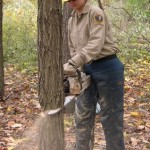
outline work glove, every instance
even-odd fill
[[[85,64],[83,57],[79,54],[77,54],[69,60],[68,59],[68,63],[64,64],[63,68],[64,66],[64,73],[65,75],[76,76],[77,74],[76,69],[83,66],[84,62]]]
[[[76,66],[76,68],[82,67],[85,63],[85,61],[83,55],[79,54],[76,54],[75,56],[71,58],[68,62],[69,62],[75,66]]]
[[[77,76],[76,70],[73,66],[68,63],[70,62],[67,63],[63,65],[64,71],[64,75],[75,76]]]

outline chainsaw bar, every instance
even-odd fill
[[[63,110],[66,112],[64,113],[74,113],[75,108],[75,104],[76,96],[66,96],[65,99],[64,106],[61,108],[60,108],[53,110],[48,111],[48,113],[46,114],[50,115],[54,115],[58,113]]]
[[[75,109],[75,102],[77,98],[76,96],[67,96],[66,95],[64,104],[65,110],[64,108],[65,113],[74,113]]]

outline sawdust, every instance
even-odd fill
[[[40,137],[39,139],[40,136],[39,135],[39,130],[41,123],[43,117],[39,117],[34,123],[32,127],[31,127],[26,131],[24,132],[23,137],[22,139],[14,149],[15,150],[38,150],[39,141]]]
[[[57,133],[57,130],[55,135],[54,133],[53,128],[55,121],[51,121],[55,118],[51,118],[47,113],[41,113],[40,117],[35,121],[32,127],[30,127],[28,131],[25,131],[24,135],[23,133],[23,137],[18,144],[14,149],[15,150],[57,150],[59,146],[60,145],[58,144],[63,145],[64,140],[63,137],[62,139],[63,135]],[[57,122],[58,122],[57,120],[60,117],[56,117],[56,121]],[[57,127],[56,124],[55,126]],[[61,131],[61,126],[60,129]]]

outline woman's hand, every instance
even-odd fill
[[[73,66],[68,63],[67,63],[63,65],[64,71],[64,75],[75,76],[77,75],[76,70]]]

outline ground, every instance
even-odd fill
[[[22,150],[37,150],[37,146],[38,144],[36,138],[34,138],[38,136],[36,131],[37,129],[37,125],[40,121],[41,115],[41,109],[38,103],[37,86],[37,73],[31,74],[30,72],[29,74],[19,71],[12,65],[7,65],[5,69],[5,101],[0,103],[0,150],[11,150],[15,149]],[[130,70],[131,74],[129,78],[127,75],[125,82],[125,108],[124,106],[125,113],[124,118],[125,124],[124,133],[126,148],[128,150],[146,150],[150,149],[150,96],[149,92],[150,86],[150,79],[148,75],[148,68],[143,70],[141,65],[140,70],[140,75],[135,74],[134,71]],[[75,143],[75,137],[74,118],[73,114],[65,114],[65,136],[66,150],[72,150]],[[100,116],[97,114],[95,124],[95,145],[94,150],[105,150],[105,142],[102,128],[100,122]]]

